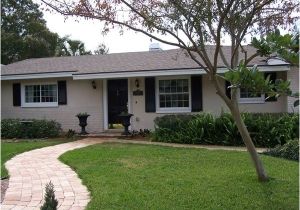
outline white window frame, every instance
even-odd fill
[[[58,107],[58,86],[57,82],[32,82],[30,83],[22,83],[21,86],[21,107]],[[57,100],[56,102],[43,102],[29,103],[25,101],[25,86],[29,86],[32,85],[56,85],[57,91],[57,96],[56,94]]]
[[[262,92],[260,97],[255,97],[241,98],[240,91],[240,89],[238,89],[238,99],[239,103],[244,104],[260,104],[265,103],[265,94],[263,93]]]
[[[156,77],[155,85],[156,105],[156,113],[186,113],[191,112],[191,102],[192,104],[191,97],[191,77],[189,76],[170,76],[166,77]],[[159,81],[162,80],[173,80],[175,79],[186,79],[188,80],[189,96],[189,107],[176,107],[164,108],[160,108],[159,89]]]

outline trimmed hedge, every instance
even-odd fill
[[[266,152],[264,152],[264,154],[276,157],[279,157],[291,160],[299,161],[299,140],[297,139],[293,140],[291,140],[287,142],[287,143],[283,145],[279,145],[274,148],[273,148]]]
[[[38,120],[34,119],[25,121],[33,121],[29,123],[21,123],[22,120],[18,119],[3,119],[1,122],[1,137],[9,139],[14,138],[47,138],[58,137],[60,133],[61,129],[61,125],[57,122],[52,120],[51,121],[47,120]]]
[[[222,145],[239,146],[244,145],[235,123],[231,115],[226,113],[225,113],[218,117],[215,117],[210,114],[204,113],[197,115],[166,115],[155,119],[155,129],[153,135],[154,141],[169,142],[191,144],[207,144]],[[279,144],[282,145],[286,143],[289,139],[299,138],[298,124],[299,120],[299,116],[296,114],[258,114],[244,113],[242,116],[249,131],[255,145],[259,147],[273,147]]]

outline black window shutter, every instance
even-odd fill
[[[145,78],[145,111],[148,112],[154,112],[156,111],[155,88],[155,77],[147,77],[149,78]]]
[[[227,88],[232,84],[228,81],[225,81],[225,91],[226,95],[230,100],[231,98],[231,88]]]
[[[67,92],[66,81],[58,81],[58,104],[61,105],[66,105],[67,103]]]
[[[270,81],[274,84],[277,78],[276,72],[267,72],[266,74],[265,72],[265,77],[266,79],[269,74],[270,76]],[[272,102],[277,101],[277,99],[274,95],[273,97],[271,97],[265,100],[267,102]],[[268,96],[267,92],[265,95],[265,98],[269,97]]]
[[[13,86],[13,106],[21,106],[21,87],[20,83],[14,83]]]
[[[192,112],[197,112],[202,111],[202,76],[198,76],[192,76],[191,79],[191,88],[192,108]]]

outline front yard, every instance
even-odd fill
[[[57,144],[69,142],[70,140],[63,138],[57,138],[53,139],[46,139],[40,140],[42,139],[30,140],[26,140],[22,139],[18,140],[1,140],[1,178],[7,177],[8,173],[4,165],[6,161],[7,161],[16,155],[27,151],[31,150],[48,146],[56,145]]]
[[[287,209],[291,210],[298,209],[299,184],[298,162],[265,156],[261,156],[271,180],[267,183],[258,183],[254,169],[246,152],[212,151],[201,149],[174,148],[158,146],[122,144],[100,144],[68,152],[59,157],[62,161],[74,168],[90,191],[93,198],[86,209],[252,209]]]

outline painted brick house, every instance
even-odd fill
[[[92,55],[68,57],[61,57],[30,59],[18,62],[1,67],[1,92],[2,118],[41,119],[53,119],[61,123],[64,130],[72,129],[79,130],[78,121],[75,115],[80,112],[85,112],[89,113],[87,131],[99,133],[109,129],[109,125],[118,122],[117,115],[126,110],[134,115],[131,120],[132,124],[131,129],[152,129],[154,125],[153,120],[158,116],[175,113],[191,113],[208,112],[216,114],[227,110],[221,98],[215,94],[215,90],[206,73],[182,51],[178,49],[164,51],[155,50],[144,52],[119,53],[104,55]],[[265,94],[252,95],[245,90],[240,92],[239,97],[242,112],[292,112],[297,111],[293,106],[294,98],[283,96],[276,99],[265,100]],[[291,88],[294,93],[299,90],[299,69],[278,58],[268,59],[257,57],[249,65],[257,64],[260,71],[270,75],[273,80],[278,79],[291,80]],[[218,69],[219,74],[226,72],[225,66],[219,58]],[[250,46],[246,46],[249,55],[253,54],[256,50]],[[225,56],[230,54],[230,47],[224,47]],[[214,46],[207,46],[208,51],[213,55]],[[224,80],[224,91],[226,91],[226,85]]]

